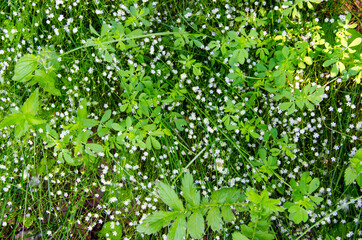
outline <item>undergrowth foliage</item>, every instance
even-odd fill
[[[333,1],[311,0],[283,1],[144,1],[71,1],[54,0],[41,4],[36,1],[1,3],[0,88],[1,95],[0,116],[0,220],[2,238],[15,239],[28,237],[62,239],[137,239],[141,238],[174,239],[333,239],[358,238],[362,235],[360,220],[362,209],[361,87],[362,69],[362,51],[361,22],[359,13],[343,11],[344,3],[340,3],[338,11],[329,11],[337,6]]]

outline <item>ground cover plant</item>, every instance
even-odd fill
[[[264,239],[361,239],[362,187],[361,85],[362,69],[361,1],[306,0],[284,1],[227,0],[199,1],[167,0],[163,1],[107,0],[68,1],[64,0],[15,0],[0,2],[0,100],[0,239]]]

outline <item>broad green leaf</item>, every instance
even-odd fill
[[[222,206],[221,209],[222,216],[225,222],[231,222],[235,220],[235,217],[230,206],[226,205],[224,206]]]
[[[280,104],[279,107],[280,110],[284,111],[290,108],[291,107],[293,103],[291,102],[284,102]]]
[[[158,150],[161,149],[161,145],[159,141],[155,138],[151,136],[150,135],[151,142],[153,147]]]
[[[79,120],[83,120],[87,118],[87,103],[86,99],[83,99],[80,103],[80,104],[77,110],[77,116]]]
[[[207,216],[207,220],[206,218],[208,224],[214,232],[215,231],[220,231],[222,227],[223,222],[222,220],[220,211],[218,207],[212,207],[208,212]]]
[[[32,84],[38,83],[40,87],[41,87],[46,91],[56,96],[61,96],[61,94],[59,90],[55,87],[55,80],[53,76],[49,73],[49,74],[47,73],[43,70],[36,70],[34,76],[33,80],[29,83]]]
[[[75,165],[74,159],[73,159],[69,153],[69,150],[63,150],[62,153],[63,151],[63,156],[66,163],[70,165]]]
[[[13,113],[13,114],[6,116],[0,124],[0,129],[1,129],[5,127],[13,125],[17,125],[20,120],[24,118],[24,114],[22,113]]]
[[[291,207],[287,210],[290,212],[289,218],[295,222],[297,224],[298,224],[303,221],[304,222],[306,222],[308,219],[308,215],[307,211],[303,208],[297,205],[295,205]]]
[[[192,207],[196,207],[200,205],[200,194],[196,191],[196,187],[194,185],[192,174],[189,172],[187,172],[184,176],[182,180],[182,185],[181,189],[183,193],[183,196],[188,203],[191,204]]]
[[[264,148],[260,148],[258,152],[259,155],[262,160],[266,160],[267,152]]]
[[[286,58],[287,60],[289,53],[289,47],[285,46],[284,46],[282,50],[282,53],[285,59]]]
[[[274,235],[271,234],[263,231],[256,231],[255,235],[255,239],[266,240],[271,240],[275,239]]]
[[[146,141],[146,145],[147,149],[151,150],[152,149],[151,136],[147,137]]]
[[[37,114],[39,107],[39,91],[40,90],[36,89],[25,102],[21,108],[22,112],[25,113],[29,113],[34,115]]]
[[[116,123],[112,123],[112,128],[116,131],[123,131],[124,129],[120,124]]]
[[[310,196],[311,200],[316,203],[318,204],[319,203],[323,201],[323,198],[322,197]]]
[[[184,130],[182,126],[184,125],[188,125],[187,124],[186,120],[182,119],[175,119],[174,122],[175,120],[176,127],[179,131],[183,131]]]
[[[100,121],[102,123],[103,123],[109,120],[111,116],[112,112],[111,110],[107,110],[102,117]]]
[[[313,61],[311,57],[307,56],[305,57],[304,58],[304,62],[308,64],[308,65],[312,65],[313,63]]]
[[[193,213],[189,218],[187,224],[188,233],[189,233],[192,238],[196,239],[200,239],[203,237],[204,233],[205,223],[204,225],[204,220],[203,216],[199,210],[197,210],[193,212]]]
[[[359,37],[359,38],[354,39],[350,45],[349,46],[349,47],[353,47],[357,46],[362,42],[362,38]]]
[[[184,208],[182,202],[179,198],[176,193],[168,184],[161,182],[159,182],[157,186],[158,187],[159,195],[162,201],[171,208],[175,210],[181,211],[185,209]]]
[[[20,58],[20,60],[16,63],[14,73],[12,80],[17,81],[26,81],[30,79],[32,73],[37,69],[38,65],[37,57],[33,55],[28,54]]]
[[[295,98],[291,92],[287,90],[283,90],[281,93],[282,95],[288,99],[293,101],[294,99],[295,101]]]
[[[137,227],[137,231],[143,233],[147,234],[151,234],[159,232],[162,228],[167,226],[170,222],[176,218],[179,213],[175,212],[170,212],[160,211],[151,214],[143,220],[142,224],[138,225]]]
[[[84,119],[82,123],[85,127],[89,127],[91,128],[95,126],[99,123],[99,121],[92,119]]]
[[[169,230],[169,232],[167,236],[167,240],[183,240],[186,235],[186,220],[185,215],[181,213],[176,219]]]
[[[318,178],[314,178],[309,185],[308,193],[311,194],[319,187],[320,183],[319,179]]]
[[[357,171],[352,167],[350,165],[345,171],[344,177],[345,181],[345,184],[348,185],[354,182],[356,179],[358,175]]]
[[[295,104],[294,101],[288,110],[287,115],[290,115],[294,113],[295,109]]]
[[[90,149],[96,153],[99,153],[103,151],[103,146],[102,146],[98,144],[92,143],[88,143],[90,144],[86,144],[85,146]]]
[[[42,119],[35,117],[33,116],[35,115],[25,114],[24,114],[26,118],[27,121],[33,125],[37,125],[41,124],[46,123],[46,121]]]
[[[323,67],[327,67],[335,63],[336,62],[338,61],[335,59],[329,59],[331,60],[327,60],[323,63]]]
[[[239,232],[234,232],[232,235],[232,239],[235,240],[249,240],[246,236]]]

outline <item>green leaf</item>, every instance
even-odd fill
[[[89,27],[92,33],[98,36],[100,36],[97,32],[92,26],[93,25],[89,24]]]
[[[282,50],[282,53],[285,59],[286,58],[287,60],[289,53],[289,48],[286,46],[284,46]]]
[[[249,240],[246,236],[239,232],[234,232],[232,235],[232,239],[235,240]]]
[[[53,76],[49,73],[49,74],[47,73],[43,70],[36,70],[34,76],[33,80],[29,83],[32,84],[38,83],[40,87],[41,87],[46,91],[56,96],[61,96],[61,94],[59,90],[55,87],[55,80]]]
[[[159,182],[157,186],[158,188],[159,194],[162,201],[171,208],[175,210],[181,211],[185,209],[184,208],[182,202],[175,192],[168,184],[161,182]]]
[[[354,39],[350,45],[349,46],[349,47],[353,47],[357,46],[362,42],[362,38],[359,37],[359,38]]]
[[[297,205],[292,205],[288,210],[290,213],[289,218],[295,222],[297,224],[298,224],[303,221],[304,222],[306,222],[308,219],[308,215],[307,211],[303,208]]]
[[[311,200],[316,203],[318,204],[319,203],[323,201],[323,198],[322,197],[310,196]]]
[[[112,111],[111,110],[107,110],[104,114],[100,121],[102,123],[103,123],[110,119]]]
[[[189,218],[187,224],[188,233],[189,233],[192,238],[196,239],[200,239],[203,237],[204,233],[205,223],[204,225],[204,220],[203,216],[199,210],[197,210],[193,212],[193,213]]]
[[[65,162],[70,165],[74,165],[75,164],[74,160],[69,153],[69,150],[64,150],[62,151]]]
[[[279,107],[280,110],[284,111],[290,108],[291,107],[293,103],[291,102],[284,102],[280,104]]]
[[[104,152],[103,151],[103,147],[101,145],[93,143],[88,143],[90,144],[86,144],[85,146],[90,149],[96,153]]]
[[[259,155],[262,160],[266,160],[267,152],[264,148],[260,148],[258,152]]]
[[[151,142],[153,147],[158,150],[161,149],[161,145],[159,141],[155,138],[151,136],[150,135]]]
[[[86,99],[83,99],[80,104],[77,110],[77,116],[79,120],[83,120],[87,118],[87,103]]]
[[[196,190],[196,186],[195,188],[192,175],[190,172],[187,172],[184,176],[182,180],[182,185],[181,189],[183,193],[183,196],[188,203],[191,204],[192,207],[195,207],[200,206],[200,192],[199,194]]]
[[[231,222],[235,220],[235,217],[230,206],[224,205],[226,206],[222,206],[221,209],[222,216],[225,222]]]
[[[305,57],[304,58],[304,62],[308,64],[308,65],[312,65],[313,63],[313,61],[311,57],[307,56]]]
[[[181,213],[176,219],[172,225],[167,236],[167,240],[183,240],[186,234],[186,220],[185,215]]]
[[[182,119],[175,119],[176,128],[180,131],[183,131],[184,130],[182,126],[184,125],[188,125],[187,124],[186,120]]]
[[[20,120],[24,118],[24,114],[22,113],[13,113],[13,114],[6,116],[0,124],[0,129],[4,128],[5,127],[13,125],[17,125],[18,124]]]
[[[28,54],[20,58],[20,60],[16,63],[14,73],[12,80],[17,81],[27,81],[31,78],[31,74],[38,68],[38,64],[37,57],[33,55]]]
[[[345,180],[345,184],[348,185],[354,182],[357,178],[358,174],[356,170],[351,166],[349,166],[345,171],[344,178]]]
[[[162,228],[167,226],[173,220],[174,220],[179,213],[175,212],[173,212],[160,211],[152,214],[147,217],[143,220],[142,224],[138,225],[137,227],[137,231],[141,233],[150,234],[156,233],[160,231]]]
[[[39,92],[38,87],[30,96],[25,102],[21,108],[22,112],[25,113],[29,113],[34,115],[37,114],[39,107]]]
[[[112,123],[112,128],[116,131],[123,131],[124,129],[120,124],[116,123]]]
[[[309,185],[308,193],[311,194],[320,186],[320,180],[318,178],[314,178]]]
[[[295,109],[295,103],[293,102],[289,109],[287,113],[287,115],[290,115],[294,113]]]
[[[331,60],[327,60],[323,63],[323,67],[327,67],[335,63],[336,62],[338,61],[335,59],[329,59]]]
[[[215,231],[220,231],[222,227],[223,222],[222,220],[220,211],[218,207],[212,207],[208,212],[207,216],[207,220],[206,218],[208,224],[214,232]]]

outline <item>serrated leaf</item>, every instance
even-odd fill
[[[214,232],[215,231],[220,231],[222,227],[223,222],[222,220],[220,211],[218,207],[213,207],[208,211],[207,215],[207,219],[206,219],[208,224]]]
[[[36,70],[34,74],[33,80],[29,83],[38,83],[40,87],[41,87],[46,91],[56,96],[61,96],[61,94],[59,90],[55,87],[55,80],[52,75],[47,73],[43,70]]]
[[[12,80],[16,81],[20,81],[29,80],[31,76],[32,73],[37,69],[38,65],[37,57],[33,55],[29,54],[20,58],[20,60],[16,63],[14,73]]]
[[[232,239],[235,240],[249,240],[246,236],[239,232],[234,232],[232,235]]]
[[[192,175],[190,172],[187,172],[184,176],[182,180],[182,185],[181,189],[183,193],[183,196],[188,203],[193,207],[196,207],[200,205],[200,192],[199,194],[196,190],[196,186],[195,188]]]
[[[150,234],[156,233],[160,231],[162,228],[168,226],[171,221],[175,219],[178,214],[177,212],[173,212],[159,211],[161,212],[156,212],[150,215],[143,220],[142,224],[138,225],[137,227],[137,231],[141,233]]]
[[[231,222],[235,220],[235,217],[230,206],[224,205],[226,206],[222,206],[221,209],[222,216],[225,222]]]
[[[38,87],[30,96],[25,102],[21,108],[22,112],[25,113],[29,113],[34,115],[38,112],[39,106],[39,92]]]
[[[185,209],[184,208],[182,202],[175,192],[168,184],[161,182],[159,182],[157,186],[158,186],[159,195],[162,201],[171,208],[175,210],[181,211]]]
[[[20,120],[24,118],[24,117],[23,113],[13,113],[13,114],[6,116],[0,124],[0,129],[1,129],[5,127],[13,125],[17,125]]]
[[[357,171],[353,168],[350,165],[345,171],[344,178],[346,186],[347,185],[348,185],[354,182],[356,179],[358,175]]]
[[[307,211],[303,208],[297,205],[295,205],[291,207],[287,210],[290,212],[289,218],[295,222],[297,224],[298,224],[303,221],[304,222],[306,222],[308,219],[308,215]]]
[[[186,219],[184,214],[180,214],[176,219],[169,230],[169,232],[167,236],[167,240],[183,240],[186,235]]]
[[[189,233],[192,238],[196,239],[200,239],[203,237],[204,233],[205,223],[204,225],[204,220],[203,216],[199,210],[196,210],[189,218],[187,224],[188,233]]]

